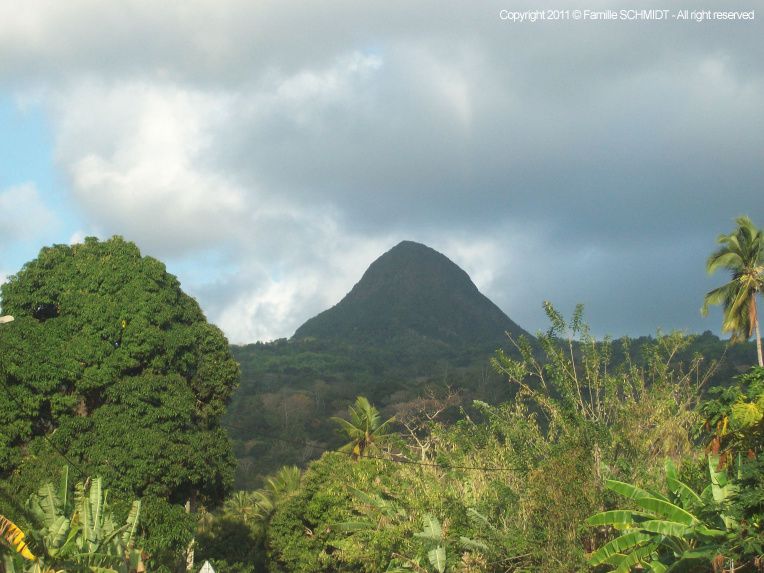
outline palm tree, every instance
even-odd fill
[[[301,471],[295,466],[284,466],[274,474],[266,478],[266,487],[253,491],[238,491],[225,501],[223,509],[223,516],[230,520],[243,523],[255,532],[262,533],[266,528],[279,503],[299,490],[301,479]]]
[[[224,502],[223,514],[226,518],[243,523],[248,526],[252,525],[257,521],[261,514],[260,497],[255,494],[258,492],[238,491]]]
[[[301,474],[300,469],[296,466],[285,466],[281,468],[274,474],[266,479],[266,489],[274,499],[280,499],[290,495],[299,489],[301,481]]]
[[[354,405],[349,407],[350,421],[337,417],[330,418],[339,424],[351,441],[339,450],[351,453],[355,460],[367,454],[367,450],[376,446],[376,442],[388,434],[386,426],[394,420],[393,417],[382,423],[380,413],[365,397],[358,396]]]
[[[748,217],[742,216],[736,219],[737,228],[732,234],[719,236],[718,241],[722,246],[707,259],[707,272],[712,273],[720,268],[727,268],[732,273],[732,280],[726,284],[707,293],[701,312],[705,316],[710,304],[721,304],[724,308],[723,332],[731,332],[731,340],[735,342],[747,340],[755,333],[756,337],[758,364],[764,367],[757,312],[757,294],[764,291],[764,233],[755,227]]]

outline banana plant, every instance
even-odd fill
[[[461,536],[457,545],[447,538],[439,520],[434,515],[426,514],[423,519],[424,523],[423,530],[414,534],[414,536],[422,540],[427,551],[427,557],[430,564],[437,573],[442,573],[455,570],[452,568],[448,568],[447,559],[449,548],[453,552],[455,546],[471,551],[476,551],[481,553],[485,552],[489,549],[482,541],[474,540]],[[485,521],[485,518],[472,509],[476,516]]]
[[[92,567],[102,568],[121,573],[126,573],[139,567],[141,560],[141,553],[134,545],[141,506],[141,501],[134,501],[125,524],[117,527],[112,514],[108,509],[108,490],[104,490],[101,477],[96,477],[88,484],[80,482],[75,485],[75,512],[73,519],[75,526],[79,528],[79,533],[73,538],[78,551],[74,555],[77,560]]]
[[[718,458],[710,456],[708,461],[710,482],[700,495],[678,478],[674,465],[669,460],[666,465],[666,481],[668,496],[619,481],[607,480],[606,487],[631,501],[638,509],[620,509],[602,512],[588,518],[586,523],[591,526],[608,526],[620,532],[619,536],[604,545],[590,555],[589,564],[593,566],[607,564],[612,565],[617,573],[625,573],[638,566],[657,573],[712,569],[712,563],[724,558],[720,551],[723,543],[733,535],[738,523],[724,513],[724,506],[736,492],[736,486],[724,471],[718,470]]]
[[[423,539],[426,545],[428,559],[433,568],[439,573],[444,573],[446,566],[446,554],[445,539],[441,525],[437,518],[429,514],[424,516],[424,527],[422,531],[414,534],[418,538]]]
[[[108,507],[108,491],[103,489],[102,479],[98,477],[76,484],[71,492],[68,471],[65,467],[59,488],[50,483],[43,484],[27,503],[28,514],[37,525],[28,532],[29,545],[28,555],[16,548],[23,562],[17,558],[5,559],[6,572],[49,573],[60,571],[96,571],[100,573],[126,573],[145,570],[141,557],[141,551],[135,547],[141,503],[134,500],[124,525],[118,527]],[[16,533],[15,540],[25,540]]]

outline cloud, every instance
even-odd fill
[[[231,225],[242,225],[240,219],[247,216],[243,191],[223,174],[210,169],[205,164],[214,124],[227,120],[226,96],[199,93],[176,86],[131,82],[114,85],[89,81],[79,84],[70,90],[51,97],[50,102],[56,123],[57,158],[70,177],[73,198],[104,233],[139,238],[148,249],[164,256],[187,252],[221,241]]]
[[[290,336],[299,325],[312,316],[335,304],[347,293],[372,261],[390,247],[391,238],[370,238],[346,235],[329,223],[313,223],[301,219],[294,228],[284,228],[280,221],[281,231],[253,242],[246,253],[236,258],[232,267],[206,282],[194,281],[185,289],[202,301],[209,318],[224,330],[233,343],[242,343]]]
[[[442,251],[467,270],[483,291],[529,331],[545,326],[541,303],[546,297],[565,309],[586,302],[597,331],[647,333],[659,326],[704,329],[696,309],[714,280],[704,276],[703,263],[717,233],[730,230],[734,217],[744,211],[764,225],[764,208],[759,198],[764,172],[764,68],[759,57],[764,40],[751,23],[543,23],[515,25],[500,21],[496,5],[425,0],[414,9],[383,2],[165,2],[131,0],[118,5],[87,0],[33,0],[13,9],[0,7],[0,86],[48,112],[55,137],[57,166],[67,179],[69,198],[85,218],[82,228],[103,237],[117,233],[137,242],[145,252],[167,260],[212,318],[237,342],[290,335],[301,322],[340,299],[375,257],[403,239],[420,240]],[[10,229],[0,236],[21,236],[22,229]]]
[[[53,212],[49,209],[32,183],[26,183],[21,185],[13,186],[0,192],[0,243],[5,243],[14,240],[28,241],[38,238],[50,227],[56,224],[57,220]]]
[[[91,236],[97,236],[97,233],[88,233],[82,230],[76,230],[69,238],[67,243],[71,245],[83,243],[86,237]]]

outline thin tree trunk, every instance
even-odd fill
[[[756,300],[756,293],[753,293],[751,302],[752,304],[753,323],[756,337],[757,352],[758,364],[760,367],[764,367],[764,359],[762,353],[762,344],[759,326],[757,307]]]
[[[195,556],[195,534],[187,546],[186,555],[186,571],[189,572],[193,571]],[[196,508],[196,490],[192,490],[191,496],[187,501],[185,507],[187,513],[195,512]]]
[[[758,363],[760,367],[764,367],[764,360],[762,352],[762,344],[761,335],[759,329],[759,323],[757,318],[755,321],[755,331],[756,337],[757,351]]]

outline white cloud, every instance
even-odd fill
[[[314,106],[318,103],[324,103],[341,101],[349,99],[353,93],[353,84],[357,78],[365,78],[382,67],[382,59],[374,55],[366,55],[355,52],[338,59],[333,65],[326,69],[317,70],[305,69],[278,82],[271,103],[278,106],[305,106]]]
[[[83,82],[70,90],[52,97],[51,105],[57,127],[57,158],[71,178],[73,196],[95,225],[108,235],[119,234],[138,240],[154,253],[167,256],[210,246],[224,240],[232,228],[241,227],[249,206],[243,190],[223,174],[206,167],[206,155],[215,144],[214,131],[219,123],[229,121],[228,96],[196,92],[179,86],[136,82],[114,84]]]
[[[69,242],[81,242],[87,234],[107,237],[117,233],[137,242],[145,253],[181,263],[178,274],[186,290],[199,298],[211,319],[222,326],[233,341],[242,342],[288,335],[308,317],[335,302],[349,290],[368,264],[390,245],[376,238],[351,237],[339,223],[340,213],[332,203],[296,202],[278,187],[257,185],[257,168],[248,168],[245,178],[216,164],[216,159],[229,153],[245,154],[242,133],[281,118],[299,129],[310,128],[327,106],[340,109],[356,98],[358,88],[383,66],[381,58],[353,51],[320,68],[301,68],[290,75],[270,74],[266,82],[235,91],[196,89],[182,84],[132,79],[115,82],[77,77],[58,90],[27,91],[26,96],[48,107],[55,126],[57,162],[70,177],[72,198],[86,215],[87,227],[71,234]],[[204,265],[199,251],[224,253],[202,272],[188,263],[195,259]]]
[[[97,236],[97,233],[83,231],[78,229],[78,230],[71,234],[67,242],[70,245],[80,244],[83,243],[85,238],[89,236]]]
[[[257,340],[268,340],[283,336],[288,336],[299,319],[294,314],[314,297],[321,285],[320,277],[314,273],[302,271],[299,277],[294,275],[278,281],[263,277],[255,284],[239,293],[235,299],[228,301],[224,309],[211,319],[225,331],[231,341],[239,343]]]
[[[185,288],[192,294],[205,301],[209,319],[221,327],[232,342],[241,343],[290,336],[305,320],[335,304],[351,289],[371,262],[392,246],[393,238],[373,239],[343,234],[328,218],[313,223],[303,219],[300,234],[281,233],[259,245],[255,244],[237,259],[237,268],[226,276],[220,276],[211,283],[200,285],[185,281],[179,272]]]
[[[31,183],[26,183],[21,185],[13,186],[0,192],[0,241],[4,242],[12,240],[29,240],[37,238],[45,231],[58,222],[55,216],[40,195],[35,185]]]

